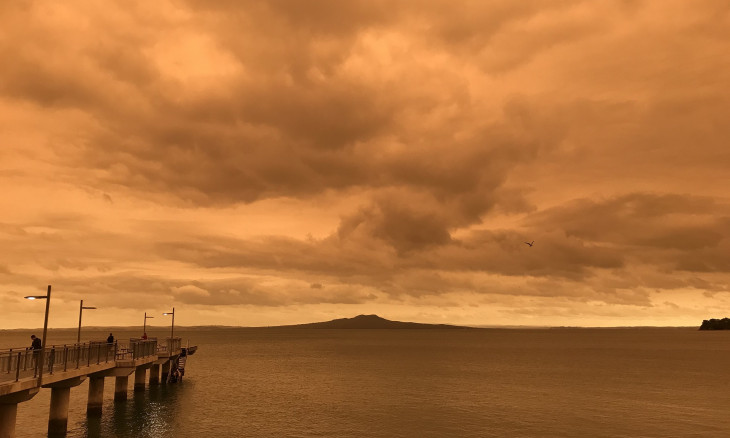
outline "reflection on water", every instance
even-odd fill
[[[177,424],[183,421],[180,414],[181,404],[185,401],[187,390],[194,386],[194,382],[184,381],[178,384],[154,386],[150,387],[144,392],[130,392],[126,402],[108,403],[104,415],[101,419],[83,421],[69,436],[90,437],[112,436],[121,438],[152,437],[160,437],[171,436]]]
[[[84,436],[93,437],[101,437],[101,418],[89,418],[83,426],[79,427],[77,426],[83,434]]]
[[[189,389],[194,386],[194,382],[184,381],[180,384],[165,386],[151,386],[144,392],[137,392],[129,391],[127,402],[115,402],[107,400],[104,407],[104,412],[102,418],[86,418],[70,426],[68,437],[117,437],[121,438],[152,437],[160,437],[171,436],[177,424],[183,422],[179,413],[181,409],[180,404],[184,402]]]

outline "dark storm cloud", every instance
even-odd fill
[[[403,5],[401,12],[368,3],[336,4],[329,2],[302,7],[274,2],[250,8],[218,3],[210,7],[212,15],[204,14],[183,22],[199,31],[211,51],[219,51],[241,74],[218,76],[214,65],[210,79],[218,78],[219,88],[204,87],[198,91],[193,84],[165,76],[164,67],[156,63],[151,52],[162,43],[162,36],[153,32],[151,19],[143,20],[136,32],[103,33],[95,44],[84,43],[52,21],[32,20],[33,31],[55,36],[29,41],[26,50],[19,51],[7,41],[3,49],[15,62],[2,72],[5,95],[47,106],[74,109],[92,114],[97,123],[77,143],[76,152],[60,154],[73,165],[102,171],[93,173],[114,186],[161,193],[196,204],[226,204],[282,196],[311,196],[324,190],[357,187],[406,186],[435,192],[438,197],[463,196],[456,208],[474,219],[486,211],[492,191],[499,185],[512,161],[528,158],[533,147],[544,133],[540,128],[519,136],[514,133],[530,126],[531,109],[526,102],[516,115],[508,111],[502,127],[486,121],[473,126],[478,109],[470,100],[466,82],[443,84],[437,89],[419,90],[420,81],[427,88],[440,72],[434,68],[414,73],[414,85],[407,76],[390,81],[372,80],[347,70],[347,60],[355,56],[362,32],[383,30],[397,15],[413,13],[414,5]],[[493,23],[535,13],[534,6],[517,8],[505,6],[498,14],[479,8]],[[431,113],[448,104],[459,117],[430,126],[411,126],[417,118],[429,119]],[[176,33],[180,24],[169,18],[160,23]],[[137,6],[124,13],[131,18],[147,12]],[[255,49],[248,39],[255,35],[259,43]],[[441,11],[441,5],[433,4],[426,9]],[[30,8],[31,13],[42,14],[41,8]],[[241,29],[241,20],[253,27]],[[50,55],[59,50],[66,58]],[[477,6],[469,5],[462,15]],[[326,15],[312,12],[327,9]]]
[[[593,302],[645,307],[676,301],[651,294],[705,292],[711,296],[728,290],[730,217],[727,198],[730,126],[724,120],[730,106],[730,67],[727,60],[728,6],[718,1],[685,2],[493,1],[269,1],[259,2],[164,0],[157,2],[7,2],[0,7],[0,100],[0,180],[7,189],[2,200],[0,277],[9,291],[56,279],[74,299],[92,295],[106,305],[137,306],[150,293],[195,306],[358,304],[377,302],[442,306],[494,301],[540,313],[551,297],[561,301],[549,311],[574,316]]]
[[[420,239],[418,232],[429,229],[420,223],[397,232],[401,244],[417,242],[419,246],[396,246],[375,224],[383,223],[381,218],[358,222],[356,216],[344,220],[337,234],[321,240],[303,242],[292,239],[268,238],[255,241],[242,241],[202,236],[186,243],[168,243],[158,246],[161,256],[209,268],[254,268],[294,277],[303,273],[315,277],[330,277],[332,281],[371,287],[393,296],[443,294],[457,290],[490,291],[458,276],[466,273],[518,277],[529,276],[540,280],[545,287],[539,291],[522,288],[509,289],[510,293],[564,296],[571,296],[569,284],[574,284],[573,292],[586,297],[595,296],[585,289],[586,284],[604,300],[611,300],[610,295],[616,294],[615,300],[646,302],[647,294],[631,295],[628,291],[634,286],[656,289],[707,288],[723,290],[727,285],[717,278],[678,274],[667,277],[668,272],[675,269],[713,274],[727,272],[728,219],[715,219],[726,207],[709,198],[690,196],[636,193],[602,200],[581,200],[528,216],[523,231],[509,230],[476,231],[455,239],[445,234],[442,241],[435,241],[433,230]],[[536,236],[537,243],[531,248],[523,244]],[[424,215],[425,220],[434,220],[432,216]],[[564,287],[556,287],[562,280]]]
[[[724,221],[716,217],[717,213],[728,210],[728,205],[719,205],[716,200],[710,198],[675,194],[665,195],[641,193],[634,193],[613,198],[593,200],[587,199],[576,200],[567,205],[549,209],[531,216],[526,221],[531,227],[558,228],[565,231],[567,236],[575,236],[588,241],[682,249],[692,249],[716,245],[725,235],[721,233]]]
[[[388,293],[420,295],[423,291],[415,290],[410,292],[399,281],[413,272],[450,272],[460,274],[466,272],[482,272],[496,275],[550,277],[578,280],[594,275],[592,269],[614,269],[623,267],[623,259],[617,251],[588,245],[578,240],[545,235],[540,245],[531,250],[522,243],[524,236],[513,232],[490,232],[474,234],[460,240],[453,240],[436,247],[422,248],[417,252],[402,253],[392,247],[388,240],[373,240],[371,236],[333,235],[326,239],[306,243],[290,239],[269,238],[252,241],[244,241],[203,236],[188,242],[170,242],[159,245],[158,252],[165,257],[207,268],[247,268],[269,271],[292,277],[302,274],[313,276],[329,276],[338,282],[373,287]]]
[[[711,198],[679,194],[664,195],[641,193],[633,193],[612,198],[596,200],[583,199],[535,214],[525,221],[531,227],[537,229],[559,229],[569,237],[574,237],[593,244],[616,248],[634,262],[652,264],[667,270],[672,269],[703,272],[727,272],[730,267],[725,256],[730,246],[730,205]]]

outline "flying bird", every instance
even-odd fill
[[[531,247],[534,245],[534,240],[531,242],[523,242],[526,244]]]

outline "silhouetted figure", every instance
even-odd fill
[[[30,348],[33,352],[32,363],[33,368],[38,365],[38,360],[40,356],[42,345],[41,339],[36,337],[35,335],[31,335],[32,343]]]
[[[146,333],[143,333],[142,337],[140,338],[143,340],[147,340],[148,338]]]
[[[531,247],[534,245],[534,241],[530,242],[523,242],[526,244]]]
[[[113,344],[114,342],[114,336],[110,333],[107,339],[107,343],[109,344]]]
[[[176,367],[173,372],[171,374],[169,379],[170,383],[176,383],[179,381],[180,377],[180,373],[178,369]]]

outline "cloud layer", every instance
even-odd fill
[[[16,315],[6,325],[21,326],[36,308],[15,299],[50,282],[59,287],[59,326],[72,325],[73,300],[90,299],[119,310],[119,324],[127,324],[145,309],[181,305],[190,313],[188,324],[251,321],[261,325],[309,321],[315,315],[385,312],[393,318],[484,324],[694,324],[728,303],[730,208],[727,197],[730,129],[723,119],[730,108],[728,50],[730,8],[720,2],[530,2],[383,2],[283,1],[250,3],[182,1],[52,4],[16,2],[1,7],[0,55],[6,62],[0,76],[0,180],[5,187],[0,224],[2,298]]]

